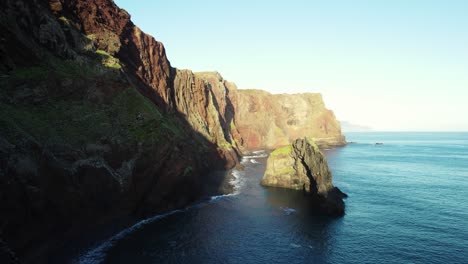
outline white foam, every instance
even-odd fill
[[[250,162],[254,164],[259,164],[259,162],[258,161],[254,159],[250,159]]]
[[[167,213],[154,216],[143,220],[128,228],[123,230],[95,248],[85,253],[72,262],[74,264],[97,264],[101,263],[105,260],[107,253],[117,242],[125,237],[149,224],[166,217],[177,213],[181,213],[186,211],[192,208],[198,208],[206,204],[206,203],[198,203],[184,209],[179,210],[175,210]],[[229,183],[233,185],[234,192],[230,194],[222,195],[211,196],[209,202],[214,202],[219,200],[222,198],[232,196],[239,194],[241,189],[244,184],[244,173],[233,168],[232,173],[233,179]]]
[[[268,155],[265,150],[256,150],[258,151],[253,151],[252,154],[254,155],[248,155],[241,157],[244,159],[260,158],[264,158],[268,157]]]
[[[188,209],[182,210],[176,210],[163,214],[157,215],[139,222],[129,228],[123,230],[106,241],[97,247],[87,252],[83,255],[76,260],[72,262],[75,264],[95,264],[102,263],[105,259],[108,250],[114,246],[116,242],[117,242],[128,235],[142,228],[146,225],[160,219],[174,214],[183,212]]]
[[[239,194],[241,189],[245,182],[244,173],[236,169],[234,169],[233,168],[232,173],[233,178],[229,183],[233,185],[234,192],[232,193],[235,195]]]
[[[287,207],[280,207],[281,211],[282,209],[285,214],[286,215],[290,215],[296,212],[296,209]]]
[[[246,159],[257,158],[264,158],[268,157],[268,154],[261,154],[257,155],[249,155],[241,157],[243,158],[248,158]]]

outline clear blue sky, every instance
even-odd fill
[[[319,92],[323,94],[327,106],[334,111],[338,119],[372,127],[378,130],[393,130],[468,131],[468,1],[444,0],[316,0],[260,1],[250,0],[224,1],[216,0],[182,1],[116,0],[117,4],[129,12],[135,24],[164,44],[169,58],[173,66],[198,71],[217,70],[227,79],[236,83],[241,88],[257,88],[279,93]]]

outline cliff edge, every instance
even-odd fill
[[[267,161],[267,167],[260,185],[267,186],[285,188],[297,190],[303,190],[310,198],[318,209],[322,212],[328,215],[339,216],[343,215],[345,211],[345,205],[343,201],[347,194],[342,193],[338,188],[333,186],[332,179],[332,175],[327,163],[326,158],[321,152],[313,140],[309,138],[295,140],[292,144],[275,150],[270,155]]]
[[[260,148],[272,149],[292,143],[295,139],[303,137],[312,137],[320,147],[337,146],[341,146],[346,144],[346,140],[341,131],[340,123],[337,120],[333,112],[325,107],[321,94],[315,93],[293,94],[273,94],[260,90],[238,90],[236,99],[232,100],[235,104],[236,116],[236,123],[238,130],[242,136],[245,148],[250,149],[262,149]]]

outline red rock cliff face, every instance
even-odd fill
[[[187,70],[179,70],[172,68],[165,52],[164,46],[151,36],[146,34],[131,22],[129,13],[115,5],[111,0],[77,0],[73,1],[57,0],[49,0],[52,9],[57,17],[66,16],[86,35],[96,44],[97,48],[103,50],[119,59],[133,83],[137,84],[141,91],[154,100],[157,104],[170,110],[177,111],[185,118],[195,131],[199,132],[210,142],[218,146],[218,151],[223,158],[228,159],[227,167],[232,167],[239,160],[236,138],[231,137],[231,124],[225,122],[235,122],[233,118],[226,117],[225,106],[231,104],[226,94],[214,94],[209,81],[203,80]]]
[[[210,171],[231,168],[237,164],[239,155],[233,122],[230,99],[226,90],[212,89],[218,82],[205,81],[189,71],[180,71],[171,67],[162,44],[133,25],[128,14],[109,0],[52,1],[40,0],[6,0],[0,2],[0,85],[0,236],[20,257],[24,263],[47,263],[48,256],[53,256],[53,248],[62,234],[75,231],[117,218],[140,217],[183,207],[205,196],[225,192],[223,179],[212,175]]]
[[[174,82],[174,96],[175,100],[174,105],[179,112],[184,114],[185,118],[192,128],[218,147],[219,154],[228,161],[227,165],[231,167],[236,164],[232,161],[237,161],[239,153],[238,145],[240,140],[239,134],[235,126],[234,114],[232,104],[228,95],[228,91],[225,87],[222,79],[220,75],[214,76],[199,74],[195,74],[189,70],[177,70]]]
[[[172,74],[173,70],[166,56],[165,50],[163,45],[151,36],[144,33],[130,20],[130,16],[125,10],[121,9],[111,0],[48,0],[51,9],[58,18],[63,17],[75,25],[79,31],[85,35],[95,43],[97,49],[103,50],[116,57],[124,64],[126,72],[132,75],[136,82],[142,82],[141,87],[152,89],[150,90],[146,89],[145,92],[151,96],[161,105],[164,104],[171,106],[173,101],[171,92],[172,82]]]
[[[346,144],[345,139],[341,132],[340,124],[336,119],[332,111],[326,109],[321,95],[312,93],[300,94],[272,94],[259,90],[238,90],[235,94],[237,98],[233,101],[236,114],[236,125],[244,141],[244,146],[248,149],[253,149],[266,148],[271,149],[290,144],[295,139],[307,136],[313,138],[320,146],[337,146]]]

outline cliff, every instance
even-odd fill
[[[245,148],[250,149],[258,149],[263,148],[272,149],[289,144],[296,139],[307,136],[313,138],[319,146],[339,146],[347,144],[341,132],[340,124],[336,119],[334,113],[330,110],[326,109],[321,95],[312,93],[298,94],[273,94],[260,90],[237,90],[234,108],[236,113],[236,125],[244,141]]]
[[[198,73],[172,68],[163,45],[133,24],[128,13],[114,4],[112,0],[6,0],[0,2],[0,177],[0,239],[26,263],[47,262],[47,256],[70,234],[124,217],[135,219],[185,206],[204,196],[224,192],[224,179],[209,172],[236,167],[242,148],[272,147],[271,131],[276,129],[268,119],[270,108],[259,105],[264,113],[256,112],[266,128],[258,132],[259,144],[253,144],[250,136],[256,129],[250,110],[245,112],[243,107],[256,108],[256,102],[246,104],[244,92],[239,92],[234,84],[226,81],[217,73]],[[287,116],[278,112],[274,123],[282,132],[277,131],[280,144],[285,144],[292,138],[310,130],[299,131],[300,122],[293,126],[300,132],[292,132],[280,122]],[[322,127],[326,135],[338,129],[328,120]],[[314,121],[313,130],[320,126]]]
[[[124,217],[137,218],[185,206],[204,196],[224,192],[224,179],[209,172],[233,167],[238,163],[239,151],[237,147],[235,126],[227,93],[213,93],[209,83],[189,71],[183,71],[172,68],[165,54],[163,45],[131,23],[129,14],[115,5],[111,0],[48,1],[44,0],[8,0],[0,2],[0,106],[0,237],[26,263],[47,263],[47,255],[68,235]]]
[[[329,215],[344,215],[345,204],[342,200],[347,196],[337,188],[333,186],[332,179],[332,175],[330,171],[325,157],[311,138],[296,139],[292,144],[275,150],[269,156],[265,173],[261,185],[299,190],[303,190],[307,194],[317,207],[321,211]]]

